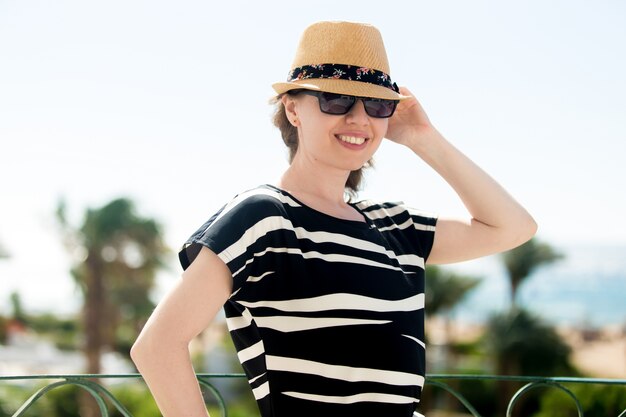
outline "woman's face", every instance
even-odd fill
[[[305,163],[336,170],[351,171],[360,169],[366,162],[370,160],[379,146],[387,130],[388,118],[373,118],[367,115],[361,100],[357,101],[346,115],[330,115],[321,112],[317,97],[304,94],[299,94],[294,96],[284,95],[282,99],[285,106],[287,117],[297,126],[299,142],[297,152],[292,163]]]

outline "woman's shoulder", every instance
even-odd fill
[[[393,217],[400,213],[406,212],[407,208],[403,201],[379,201],[370,199],[366,199],[355,202],[354,205],[367,216],[373,219],[378,219],[388,217]]]
[[[285,206],[294,206],[299,204],[281,190],[269,184],[263,184],[236,194],[229,202],[228,201],[220,211],[223,216],[230,212],[235,212],[239,215],[250,215],[254,217],[261,215],[273,215],[285,212]]]
[[[361,210],[366,211],[386,210],[391,209],[398,207],[404,207],[404,202],[400,201],[382,201],[370,199],[364,199],[352,203],[361,209]]]
[[[383,219],[397,220],[404,217],[409,217],[414,221],[424,222],[427,224],[434,224],[437,218],[436,214],[432,212],[416,208],[406,204],[402,201],[378,201],[370,199],[365,199],[354,203],[362,212],[372,220]]]

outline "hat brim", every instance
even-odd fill
[[[272,84],[273,89],[280,95],[294,89],[303,89],[358,96],[394,100],[403,100],[412,97],[400,94],[388,88],[374,84],[358,81],[341,79],[325,78],[308,78],[310,79],[299,80],[292,82],[280,82]]]

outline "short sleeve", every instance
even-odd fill
[[[401,202],[377,202],[369,200],[365,200],[355,204],[368,218],[372,220],[376,228],[390,241],[395,242],[394,247],[401,253],[405,255],[418,255],[425,264],[433,246],[437,217],[434,213],[428,212],[410,207]]]
[[[412,226],[411,231],[414,233],[420,253],[426,263],[431,251],[434,241],[434,239],[438,217],[436,214],[428,212],[405,206],[406,210],[410,217]]]
[[[187,240],[179,252],[179,259],[183,269],[187,269],[197,256],[203,246],[212,250],[227,266],[232,273],[235,285],[234,289],[238,288],[237,282],[245,281],[246,270],[250,269],[255,260],[255,254],[261,253],[272,245],[272,231],[277,229],[276,222],[284,217],[279,216],[280,203],[268,195],[261,192],[250,191],[236,196],[219,210],[195,232]]]

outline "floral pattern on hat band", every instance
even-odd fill
[[[306,65],[294,68],[289,72],[287,81],[292,82],[298,80],[317,78],[340,79],[364,82],[381,86],[388,88],[396,92],[400,92],[398,86],[392,82],[388,74],[374,69],[352,65],[336,64],[326,63],[328,64],[322,64]]]

